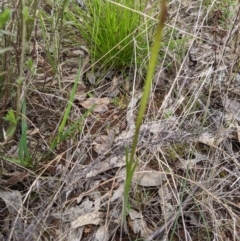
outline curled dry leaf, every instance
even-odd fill
[[[102,98],[96,98],[92,97],[90,98],[89,98],[81,103],[80,103],[85,109],[89,109],[93,106],[95,106],[93,110],[93,112],[101,113],[107,111],[108,109],[107,105],[110,103],[110,99],[106,97]]]

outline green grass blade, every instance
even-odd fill
[[[69,98],[68,104],[66,109],[61,123],[58,131],[59,136],[61,136],[63,133],[64,128],[68,119],[72,106],[74,97],[77,89],[78,82],[80,77],[81,71],[81,58],[80,60],[79,67],[76,78],[74,82],[74,83],[70,96],[70,100]]]

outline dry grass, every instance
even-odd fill
[[[1,143],[0,240],[146,240],[236,240],[240,240],[240,195],[239,188],[240,156],[240,117],[239,34],[240,6],[238,1],[173,1],[169,3],[163,48],[159,57],[159,65],[152,87],[151,98],[140,135],[136,154],[139,160],[139,167],[135,174],[129,201],[127,227],[120,227],[123,189],[125,173],[125,147],[131,144],[135,119],[144,79],[144,74],[141,69],[134,68],[134,64],[123,70],[105,69],[87,62],[88,55],[84,41],[79,33],[61,20],[63,2],[48,1],[42,1],[38,8],[39,14],[35,21],[30,41],[26,49],[26,59],[31,56],[36,70],[32,75],[25,65],[23,90],[27,87],[26,97],[27,109],[26,115],[28,127],[27,136],[28,149],[31,156],[31,168],[25,168],[19,165],[18,147],[21,136],[21,129],[19,124],[13,138],[5,141],[1,132]],[[10,8],[15,9],[12,22],[6,27],[17,35],[0,40],[1,47],[13,47],[11,51],[3,55],[6,61],[0,60],[1,78],[0,108],[2,117],[11,109],[15,110],[17,100],[15,79],[19,76],[18,69],[21,42],[18,38],[16,18],[19,5],[14,1],[9,1]],[[71,110],[65,129],[70,131],[57,144],[53,145],[73,87],[79,64],[79,57],[86,64],[79,81]],[[1,129],[6,130],[9,123],[0,119]],[[95,109],[88,111],[92,104],[96,104]]]

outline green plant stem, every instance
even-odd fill
[[[25,0],[21,0],[20,2],[21,10],[21,34],[22,32],[21,41],[21,52],[20,61],[19,72],[19,76],[17,80],[17,92],[16,111],[16,116],[17,118],[20,114],[22,104],[23,100],[21,100],[21,90],[23,79],[23,70],[25,54],[25,49],[26,31],[26,20],[23,12],[25,7]]]
[[[163,0],[160,9],[159,20],[157,26],[156,33],[151,52],[151,56],[150,58],[148,71],[144,89],[143,96],[141,100],[140,107],[136,123],[135,133],[133,139],[132,147],[130,157],[127,149],[126,152],[126,177],[124,191],[123,211],[122,214],[122,225],[125,220],[128,200],[132,178],[138,162],[135,158],[135,153],[137,145],[138,140],[139,132],[143,119],[147,105],[148,100],[151,88],[152,80],[157,60],[158,54],[160,47],[164,25],[165,18],[167,14],[167,5],[166,0]]]
[[[21,137],[19,145],[19,149],[18,153],[21,163],[21,165],[28,167],[32,167],[31,159],[30,154],[28,149],[27,140],[27,128],[26,111],[26,103],[25,98],[22,104],[22,111],[21,126],[22,134],[21,132]]]
[[[135,133],[133,143],[133,147],[131,152],[130,161],[134,159],[135,150],[137,145],[138,136],[139,132],[145,112],[150,92],[151,88],[152,80],[153,77],[156,64],[161,41],[162,37],[162,33],[164,26],[164,21],[167,11],[166,2],[167,1],[163,0],[163,3],[159,17],[159,21],[157,25],[157,28],[153,46],[151,52],[151,54],[147,76],[145,84],[144,89],[143,95],[141,100],[140,107],[137,119]]]
[[[38,9],[39,3],[40,1],[38,0],[34,0],[32,7],[32,14],[31,12],[32,17],[27,20],[27,24],[26,28],[27,26],[26,32],[27,30],[26,36],[27,34],[26,39],[28,41],[29,41],[31,37],[31,34],[33,30],[35,23],[34,25],[35,21],[36,17],[37,19]]]

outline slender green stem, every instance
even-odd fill
[[[138,140],[139,132],[143,119],[147,105],[148,100],[151,88],[152,80],[157,60],[158,54],[160,47],[164,25],[165,18],[167,14],[167,5],[166,0],[163,0],[160,9],[159,20],[157,26],[156,33],[151,52],[151,54],[147,76],[144,89],[143,95],[141,100],[140,107],[136,123],[136,127],[135,132],[133,139],[132,147],[130,157],[127,149],[126,154],[126,176],[124,192],[123,212],[122,225],[125,220],[128,200],[129,194],[132,178],[138,162],[135,158],[135,153],[137,145]]]
[[[21,52],[20,61],[19,72],[19,76],[17,82],[17,92],[16,111],[16,116],[18,117],[20,114],[22,102],[23,100],[19,99],[21,98],[21,90],[23,79],[23,70],[25,54],[25,49],[26,31],[26,19],[24,15],[25,4],[25,0],[21,0],[20,2],[21,10],[21,34],[22,32],[21,41]]]

